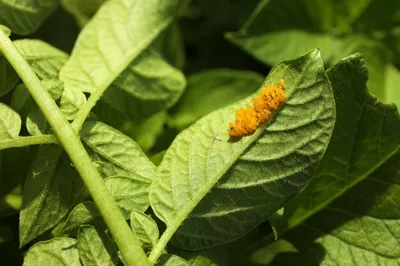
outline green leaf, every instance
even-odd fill
[[[61,226],[53,231],[53,234],[57,236],[65,235],[76,236],[78,232],[79,226],[86,224],[91,224],[100,227],[105,227],[101,216],[94,202],[86,201],[85,202],[79,203],[70,213],[67,218],[65,222],[61,224]]]
[[[384,91],[383,86],[385,79],[385,69],[389,59],[387,48],[380,43],[360,34],[349,34],[338,37],[340,31],[346,30],[348,19],[352,21],[359,16],[361,11],[365,9],[371,0],[355,1],[346,1],[347,5],[337,3],[337,1],[327,1],[321,2],[317,0],[303,1],[296,1],[290,0],[278,1],[274,0],[270,1],[265,0],[260,3],[246,23],[239,32],[227,34],[228,39],[265,64],[272,65],[277,63],[286,58],[296,57],[308,50],[318,47],[321,51],[325,64],[329,65],[341,59],[354,53],[363,53],[370,70],[370,79],[367,85],[373,94],[384,100]],[[321,24],[321,20],[327,20],[327,25],[322,27],[327,28],[324,34],[314,28]],[[328,31],[331,26],[340,28]],[[336,7],[344,10],[337,12]],[[298,21],[303,17],[304,23]]]
[[[287,205],[282,218],[271,221],[275,229],[275,233],[279,234],[301,223],[307,218],[320,210],[336,198],[343,194],[353,186],[364,179],[392,156],[400,146],[400,118],[396,107],[392,104],[383,104],[369,94],[366,87],[368,75],[363,58],[358,54],[342,60],[327,72],[334,91],[337,110],[337,119],[333,134],[327,151],[314,178],[298,198]]]
[[[269,265],[274,258],[280,253],[293,253],[297,252],[297,250],[292,244],[287,241],[281,239],[271,243],[270,245],[263,245],[255,250],[251,252],[250,256],[249,257],[249,262],[253,263],[256,265]]]
[[[49,132],[50,128],[49,124],[48,124],[46,119],[39,108],[36,105],[36,107],[32,109],[29,113],[27,117],[26,124],[27,129],[29,133],[30,134],[34,136],[35,135],[42,135]]]
[[[77,242],[75,239],[69,238],[54,238],[47,241],[43,241],[38,243],[31,247],[25,256],[24,261],[24,265],[28,266],[32,265],[53,266],[80,266],[78,250],[76,246]]]
[[[65,87],[62,93],[60,101],[60,107],[61,111],[66,119],[71,120],[73,120],[76,116],[78,112],[87,101],[85,94],[79,91],[77,88],[73,87]]]
[[[363,13],[369,6],[373,0],[327,0],[322,2],[318,0],[303,0],[298,2],[303,2],[308,14],[311,18],[315,27],[322,31],[329,31],[333,32],[337,34],[344,33],[351,30],[351,26]],[[288,3],[293,2],[289,0]]]
[[[175,255],[167,254],[163,254],[160,258],[158,262],[157,261],[156,266],[190,266],[190,264],[188,262],[181,258]]]
[[[11,100],[11,106],[23,117],[27,117],[29,113],[38,108],[37,105],[31,96],[28,90],[24,84],[19,84],[13,92]],[[44,87],[49,93],[51,97],[55,100],[59,99],[64,88],[62,82],[56,79],[44,79],[40,81]]]
[[[17,138],[21,129],[21,124],[22,124],[20,116],[12,109],[6,105],[2,103],[0,103],[0,140],[3,140]]]
[[[16,47],[21,54],[34,70],[37,75],[40,79],[58,79],[58,75],[61,68],[66,62],[69,56],[64,52],[54,47],[47,43],[40,40],[23,39],[21,40],[17,40],[13,42]]]
[[[185,249],[197,249],[233,241],[242,236],[261,223],[299,193],[313,175],[328,145],[335,118],[334,100],[329,82],[325,74],[320,54],[316,49],[299,58],[281,63],[272,69],[263,86],[278,82],[283,77],[286,83],[287,100],[272,120],[253,134],[235,141],[231,140],[227,132],[228,123],[234,121],[236,109],[250,103],[250,97],[235,104],[214,112],[201,119],[192,126],[178,135],[166,153],[162,162],[157,171],[157,176],[150,189],[150,199],[151,205],[157,216],[166,223],[167,229],[180,227],[175,234],[173,243]]]
[[[11,30],[7,27],[3,25],[0,25],[0,31],[4,32],[8,37],[11,35]]]
[[[177,68],[182,70],[184,68],[185,60],[185,49],[181,30],[178,23],[173,23],[156,39],[152,45],[152,48],[160,53],[168,62],[168,63]]]
[[[186,85],[186,80],[182,73],[177,69],[167,63],[158,52],[149,49],[141,53],[117,78],[103,96],[102,100],[117,110],[129,117],[136,117],[149,116],[160,111],[165,110],[175,104],[181,95]]]
[[[380,166],[376,171],[331,204],[320,211],[297,228],[289,232],[287,236],[300,252],[319,265],[396,265],[400,263],[399,257],[400,249],[398,244],[400,240],[399,231],[400,214],[398,206],[400,201],[400,175],[399,168],[400,154],[399,152]]]
[[[5,95],[13,89],[17,84],[19,80],[19,76],[16,73],[13,68],[4,57],[0,54],[0,97],[4,96]]]
[[[65,10],[72,14],[75,18],[77,22],[80,27],[83,27],[96,12],[99,8],[105,1],[106,0],[62,0],[61,3]]]
[[[23,200],[23,206],[20,214],[19,233],[21,247],[53,227],[68,213],[69,207],[75,196],[78,192],[73,188],[74,179],[79,178],[75,170],[71,167],[70,162],[66,156],[62,156],[62,150],[60,146],[56,145],[49,145],[40,147],[26,179],[24,187]]]
[[[27,35],[34,32],[54,9],[58,6],[59,1],[57,0],[42,1],[30,0],[26,0],[22,2],[18,1],[10,0],[4,0],[0,2],[0,8],[1,12],[0,19],[0,24],[4,24],[6,26],[11,29],[12,32],[21,35]]]
[[[264,79],[259,74],[249,71],[241,71],[225,69],[215,69],[191,75],[188,79],[188,84],[184,94],[174,109],[173,115],[169,124],[179,129],[183,129],[187,127],[203,116],[215,110],[235,102],[246,97],[255,92]]]
[[[143,118],[136,118],[132,119],[109,105],[103,102],[98,102],[92,110],[96,116],[98,120],[121,131],[124,134],[132,138],[140,147],[144,152],[148,152],[156,143],[157,138],[164,132],[164,126],[166,122],[167,116],[166,112],[160,112],[153,115],[149,117]]]
[[[330,56],[324,52],[332,49],[323,49],[334,45],[332,39],[323,34],[315,34],[307,31],[315,31],[315,26],[303,1],[283,0],[285,1],[269,0],[262,0],[255,9],[247,21],[243,26],[238,33],[228,34],[226,38],[239,46],[259,60],[269,65],[273,65],[287,58],[292,58],[304,53],[310,49],[317,47],[321,49],[323,58],[327,58]],[[296,42],[291,41],[296,39]]]
[[[150,184],[147,182],[139,179],[135,179],[131,177],[119,176],[113,176],[106,179],[105,182],[109,190],[115,201],[120,208],[125,218],[128,219],[132,210],[143,212],[149,207],[149,200],[148,196]]]
[[[227,33],[226,38],[243,49],[255,58],[268,65],[273,65],[287,58],[292,58],[300,55],[313,48],[318,47],[321,51],[324,62],[331,61],[336,51],[340,50],[341,43],[339,39],[325,34],[309,32],[302,29],[293,29],[274,31],[258,32],[262,29],[265,29],[264,25],[265,21],[256,22],[260,23],[256,25],[250,24],[249,28],[244,28],[236,33]],[[291,41],[296,39],[296,42]],[[254,27],[254,31],[251,29]]]
[[[359,32],[372,33],[379,31],[386,31],[391,28],[399,25],[400,19],[399,13],[400,8],[400,4],[398,1],[388,0],[372,0],[369,6],[357,20],[354,24],[354,28]]]
[[[400,72],[395,66],[391,65],[388,65],[386,69],[386,73],[385,78],[386,76],[385,87],[385,98],[386,102],[392,102],[397,105],[398,110],[400,107],[400,91],[399,87],[400,81]]]
[[[22,191],[21,186],[17,186],[10,192],[4,196],[0,202],[0,216],[10,216],[17,213],[21,210],[22,204]],[[12,182],[13,183],[21,182],[21,179],[18,179]],[[10,184],[6,184],[4,185],[8,185]],[[1,189],[4,190],[4,188]]]
[[[55,100],[59,99],[61,96],[64,89],[63,84],[63,82],[57,79],[44,79],[40,81],[44,87],[49,93],[52,99]]]
[[[132,230],[138,238],[142,246],[145,251],[151,251],[157,242],[159,238],[159,232],[158,227],[155,221],[149,216],[141,212],[133,210],[130,216],[130,222]]]
[[[110,237],[105,233],[92,226],[88,225],[80,226],[77,241],[77,246],[80,258],[84,265],[97,265],[102,266],[117,265],[119,261],[118,253]]]
[[[123,175],[135,179],[139,179],[149,183],[153,180],[155,174],[156,168],[146,156],[135,142],[115,129],[100,122],[89,121],[84,124],[80,133],[82,140],[93,152],[92,159],[96,164],[101,174],[106,177],[117,175]]]
[[[383,85],[385,82],[385,70],[387,66],[388,62],[388,56],[387,49],[381,44],[375,41],[367,39],[363,36],[354,35],[343,40],[340,51],[336,52],[335,62],[338,61],[344,57],[356,53],[362,53],[365,58],[365,62],[368,68],[369,75],[369,79],[367,85],[369,91],[383,101],[385,100],[385,89]]]
[[[105,89],[118,77],[131,62],[147,49],[153,40],[171,23],[174,18],[186,4],[188,0],[175,0],[171,1],[155,0],[123,1],[125,0],[112,0],[104,3],[89,23],[84,27],[77,40],[71,56],[67,63],[63,68],[60,74],[60,79],[65,81],[66,86],[74,85],[82,91],[92,92],[98,89]]]
[[[33,68],[40,79],[58,79],[58,72],[65,63],[68,57],[68,55],[60,50],[40,40],[23,39],[14,41],[13,43],[24,58],[31,66]],[[13,68],[4,57],[0,56],[0,97],[12,90],[17,84],[19,78]]]
[[[29,111],[31,110],[35,103],[25,85],[23,84],[19,84],[15,89],[13,92],[11,100],[11,107],[24,117],[26,117]]]
[[[121,128],[121,131],[129,135],[140,147],[144,152],[148,152],[155,144],[158,136],[163,132],[165,123],[167,118],[166,112],[161,112],[149,117],[144,119],[132,120],[125,121]]]
[[[191,266],[218,266],[218,264],[217,264],[210,259],[206,257],[200,255],[192,258],[188,261]]]

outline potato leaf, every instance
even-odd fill
[[[17,138],[21,129],[21,124],[22,124],[20,116],[12,109],[6,105],[2,103],[0,103],[0,115],[1,113],[0,120],[0,141],[3,140]]]
[[[96,164],[100,172],[106,177],[117,175],[121,175],[142,180],[150,184],[153,180],[156,168],[134,141],[113,128],[103,123],[94,121],[89,121],[84,124],[80,134],[83,141],[93,152],[92,159]]]
[[[168,254],[163,254],[160,258],[158,262],[157,261],[156,266],[190,266],[190,264],[182,258],[179,257],[174,255]]]
[[[118,176],[112,176],[105,180],[107,186],[110,192],[126,219],[128,219],[133,209],[142,212],[144,212],[149,206],[149,200],[148,196],[149,192],[149,183],[139,179],[135,179],[130,177]]]
[[[102,100],[117,110],[129,117],[146,117],[154,114],[160,111],[165,110],[175,104],[181,95],[186,85],[186,81],[184,75],[178,70],[165,61],[161,54],[153,50],[148,49],[138,56],[113,83],[106,92]]]
[[[133,210],[130,216],[130,222],[132,230],[138,238],[141,244],[145,251],[151,251],[151,250],[157,242],[159,238],[159,232],[158,227],[155,221],[149,216],[141,212]]]
[[[62,148],[57,145],[49,145],[40,147],[26,179],[23,194],[23,206],[20,214],[19,235],[21,247],[53,227],[67,214],[71,203],[79,193],[74,186],[75,180],[80,178],[75,170],[71,167],[70,162],[66,157],[62,155]]]
[[[2,0],[0,3],[0,24],[4,24],[6,26],[11,29],[12,32],[21,35],[27,35],[35,31],[52,11],[58,6],[59,0],[38,1],[34,0],[17,1],[11,0]]]
[[[67,63],[63,68],[60,74],[60,79],[66,82],[66,86],[70,85],[77,86],[82,91],[92,92],[99,88],[106,88],[123,72],[125,68],[147,48],[151,43],[172,21],[177,14],[186,4],[187,0],[162,1],[164,0],[140,0],[136,1],[116,0],[112,0],[104,3],[100,8],[93,18],[84,28],[80,34],[74,48],[71,56]]]
[[[60,108],[65,118],[69,120],[73,120],[76,116],[78,112],[87,101],[85,94],[80,91],[76,88],[72,86],[68,86],[63,90],[60,101]]]
[[[258,86],[262,83],[263,79],[259,74],[248,71],[241,71],[225,69],[216,69],[194,74],[188,77],[188,82],[187,87],[182,97],[174,108],[172,117],[169,124],[179,129],[183,129],[187,127],[203,116],[215,110],[235,102],[248,96],[254,92]]]
[[[84,265],[88,265],[109,266],[118,265],[119,259],[117,250],[113,242],[109,236],[105,233],[91,225],[85,225],[80,227],[77,240],[77,245],[79,256],[82,261]]]
[[[0,55],[0,97],[1,97],[5,95],[13,89],[17,84],[19,80],[18,76],[12,67],[4,57]]]
[[[79,226],[86,224],[92,224],[101,227],[100,225],[104,225],[100,214],[94,202],[88,201],[84,201],[86,202],[79,203],[70,213],[65,221],[57,228],[52,233],[57,236],[65,235],[76,236],[78,232]]]
[[[24,265],[28,266],[31,265],[41,265],[64,266],[80,266],[81,264],[79,258],[78,250],[76,246],[77,242],[75,239],[69,238],[53,238],[53,239],[46,241],[39,242],[30,248],[24,258]]]
[[[58,79],[58,75],[61,68],[66,62],[69,56],[64,52],[47,43],[40,40],[28,39],[23,39],[21,40],[17,40],[13,42],[16,47],[21,54],[24,58],[31,66],[33,68],[40,79]]]
[[[328,145],[335,120],[335,110],[334,101],[330,85],[325,73],[319,51],[314,50],[299,58],[279,64],[273,68],[263,85],[276,83],[283,77],[286,83],[287,100],[272,120],[253,134],[235,141],[231,140],[227,132],[228,122],[234,121],[236,108],[244,107],[251,102],[249,98],[214,112],[201,119],[192,126],[179,134],[167,151],[161,164],[158,168],[157,176],[151,187],[150,194],[151,205],[157,216],[166,223],[167,228],[179,228],[175,234],[173,243],[185,249],[198,249],[232,241],[242,236],[261,223],[292,199],[302,190],[313,175]]]
[[[42,135],[46,133],[50,130],[50,127],[40,109],[37,106],[31,110],[28,115],[26,121],[26,127],[30,135]]]
[[[353,186],[364,179],[396,153],[400,145],[400,118],[395,105],[382,103],[368,93],[366,85],[368,75],[362,55],[358,54],[342,60],[327,72],[334,90],[337,109],[337,120],[330,144],[314,178],[300,196],[286,207],[282,218],[272,220],[276,234],[280,234],[300,223],[344,193]]]
[[[288,233],[287,237],[304,256],[319,265],[346,265],[350,266],[365,265],[395,265],[399,263],[400,248],[399,244],[400,238],[398,231],[400,220],[400,214],[398,206],[400,202],[400,175],[399,168],[400,154],[399,152],[379,167],[376,171],[328,206],[321,210],[301,225]]]

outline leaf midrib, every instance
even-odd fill
[[[194,195],[189,204],[184,207],[175,218],[172,223],[167,223],[168,227],[167,229],[175,231],[186,218],[190,213],[207,194],[211,190],[227,171],[231,168],[233,164],[248,147],[257,140],[260,135],[264,132],[265,128],[269,126],[281,109],[286,103],[285,101],[271,117],[270,120],[257,130],[254,134],[250,136],[248,142],[240,146],[237,153],[239,157],[232,156],[230,160],[226,163],[224,167],[219,170],[214,176],[220,178],[214,179],[209,179],[213,181],[207,183],[199,192]],[[209,151],[211,150],[213,146],[214,141],[217,140],[215,134],[211,141],[211,144],[208,150]],[[210,153],[208,151],[206,161],[208,163]],[[298,78],[295,83],[298,84],[301,78]],[[190,149],[192,149],[193,141],[191,141]],[[219,115],[222,111],[217,111]],[[289,94],[286,101],[290,98]],[[273,69],[270,74],[273,75]],[[309,67],[307,65],[305,68]],[[288,67],[286,65],[286,70]],[[194,137],[196,133],[192,136]],[[173,205],[176,207],[176,204]]]
[[[29,8],[25,6],[19,5],[17,4],[11,5],[11,3],[7,1],[0,0],[0,4],[4,4],[3,5],[10,8],[11,9],[15,9],[21,12],[24,12],[34,14],[39,13],[38,10],[39,9]]]

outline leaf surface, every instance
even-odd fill
[[[86,224],[92,224],[98,226],[103,224],[101,216],[94,202],[86,201],[85,202],[79,203],[70,213],[67,218],[62,225],[52,233],[58,236],[66,234],[67,235],[76,236],[78,232],[79,226]]]
[[[30,134],[34,136],[35,135],[42,135],[48,132],[50,128],[48,123],[41,111],[38,107],[36,107],[29,113],[26,122],[26,127],[29,133]]]
[[[175,228],[180,226],[172,242],[185,249],[198,249],[232,241],[242,236],[261,223],[299,193],[313,175],[328,145],[335,120],[335,107],[330,85],[324,71],[320,54],[316,49],[294,60],[284,62],[274,67],[262,86],[278,82],[282,76],[287,84],[285,88],[287,99],[271,122],[263,126],[253,134],[233,141],[227,133],[228,122],[234,121],[236,109],[250,103],[250,98],[241,101],[212,113],[203,118],[177,136],[165,155],[158,169],[156,178],[151,187],[150,194],[151,205],[157,216],[166,223],[167,227]]]
[[[12,109],[6,105],[2,103],[0,103],[0,140],[3,140],[17,138],[21,129],[21,119],[18,113],[17,113]]]
[[[117,175],[121,175],[142,180],[149,183],[153,180],[156,168],[134,141],[113,128],[103,123],[94,121],[88,121],[83,126],[80,134],[83,141],[93,152],[92,159],[96,164],[100,172],[106,177]]]
[[[106,92],[102,100],[117,110],[129,117],[137,118],[138,117],[147,117],[161,111],[165,110],[175,104],[181,95],[186,85],[186,81],[184,76],[179,70],[172,66],[157,52],[151,49],[142,52],[117,78]]]
[[[146,49],[151,43],[172,21],[177,14],[185,5],[187,1],[183,0],[164,1],[162,0],[140,0],[136,1],[118,0],[111,0],[103,4],[92,19],[85,27],[80,34],[77,40],[71,56],[67,63],[63,68],[60,74],[60,79],[66,82],[66,86],[72,85],[78,87],[82,91],[87,91],[92,92],[99,88],[106,88],[123,72],[125,68]]]
[[[125,218],[128,219],[133,209],[143,213],[149,206],[149,199],[148,197],[150,184],[147,182],[129,177],[119,176],[113,176],[106,178],[105,182],[109,190],[115,201],[120,208]]]
[[[12,32],[21,35],[26,35],[31,33],[35,31],[47,17],[57,6],[59,4],[59,0],[49,0],[45,1],[29,0],[22,1],[8,0],[2,0],[0,3],[0,23],[10,28]]]
[[[399,185],[400,175],[398,163],[400,159],[400,153],[398,152],[372,174],[347,192],[341,197],[320,211],[301,225],[288,233],[287,237],[305,257],[321,265],[346,265],[350,266],[367,265],[400,265],[400,249],[399,245],[400,237],[399,232],[400,214],[398,206],[400,202],[400,189]]]
[[[337,110],[337,118],[330,144],[314,178],[300,196],[285,207],[283,218],[271,221],[275,228],[275,233],[279,234],[299,224],[308,217],[322,209],[333,200],[343,194],[353,186],[364,179],[386,161],[394,155],[400,146],[400,118],[395,105],[382,103],[368,93],[366,85],[368,75],[362,55],[358,54],[344,59],[327,72],[334,91]]]
[[[109,266],[118,265],[119,259],[117,250],[113,242],[109,236],[105,233],[90,225],[85,225],[80,227],[77,240],[77,246],[80,258],[84,265],[92,266],[96,265],[101,266]]]
[[[159,238],[159,232],[157,224],[151,217],[141,212],[133,210],[130,216],[130,222],[132,230],[138,238],[142,246],[145,251],[150,251],[154,247],[157,242]]]
[[[160,258],[158,262],[157,261],[156,266],[190,266],[190,264],[182,258],[179,257],[175,255],[167,254],[163,254]]]
[[[226,34],[228,39],[265,64],[273,65],[287,58],[297,57],[307,51],[316,47],[320,49],[325,64],[331,65],[346,56],[356,53],[363,53],[370,71],[370,78],[368,82],[369,90],[381,100],[385,100],[382,85],[385,81],[385,68],[389,61],[387,48],[372,38],[362,34],[343,34],[339,37],[339,32],[348,30],[349,24],[359,17],[364,9],[368,7],[370,0],[356,1],[329,1],[319,2],[318,0],[300,1],[287,0],[281,1],[271,0],[263,0],[258,6],[239,32]]]
[[[47,43],[40,40],[30,39],[23,39],[21,40],[17,40],[13,42],[17,49],[34,70],[37,75],[40,79],[58,79],[58,75],[61,68],[66,62],[69,56],[64,52]]]
[[[17,84],[19,80],[19,76],[16,73],[13,68],[9,63],[4,57],[0,55],[0,97],[4,96],[5,95],[13,89]]]
[[[172,117],[169,124],[181,129],[185,128],[203,116],[215,110],[235,102],[246,97],[255,92],[256,88],[262,83],[263,79],[259,74],[248,71],[241,71],[225,69],[215,69],[194,74],[188,77],[188,82],[187,87],[182,97],[174,108]]]
[[[53,238],[53,239],[46,241],[39,242],[30,248],[24,258],[24,266],[44,265],[61,266],[80,266],[78,250],[76,246],[77,242],[75,239],[69,238]]]
[[[57,145],[49,145],[40,147],[26,179],[24,187],[23,198],[23,205],[20,214],[19,230],[20,244],[21,247],[53,227],[68,213],[69,207],[75,196],[80,193],[74,187],[75,180],[80,178],[77,174],[75,170],[71,168],[70,162],[67,157],[63,156],[61,147]]]

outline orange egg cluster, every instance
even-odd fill
[[[241,108],[236,111],[236,119],[235,123],[229,123],[229,127],[228,132],[230,136],[234,137],[238,137],[248,135],[255,131],[265,122],[271,117],[272,113],[278,109],[281,103],[285,101],[286,95],[284,90],[285,84],[283,79],[280,79],[280,86],[271,85],[264,87],[260,93],[256,98],[252,100],[253,107],[249,106],[245,109]]]

